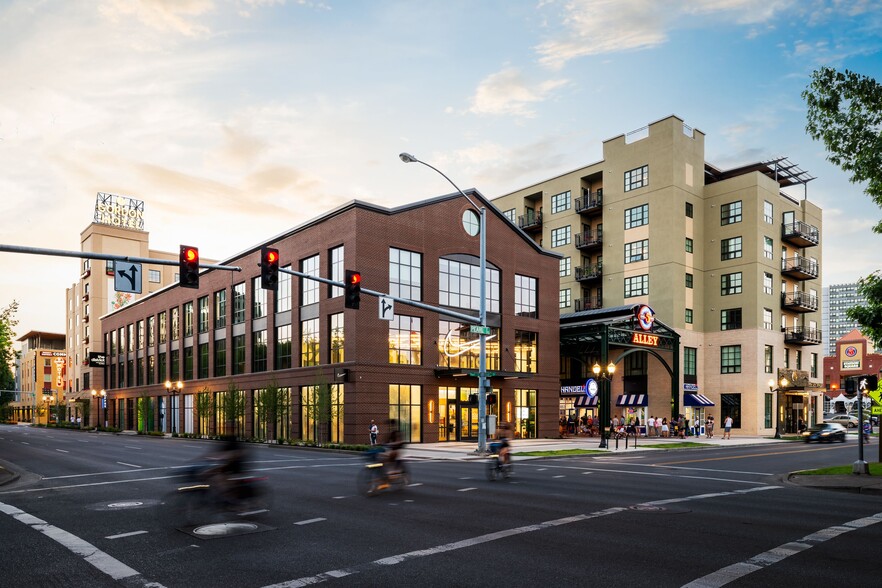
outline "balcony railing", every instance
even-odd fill
[[[786,293],[781,294],[782,304],[782,308],[796,312],[804,313],[817,311],[818,307],[818,301],[817,296],[804,292],[798,292]]]
[[[782,239],[799,247],[806,247],[817,246],[820,240],[818,228],[800,221],[782,224]]]
[[[578,249],[585,249],[602,246],[602,231],[594,231],[588,230],[575,234],[575,244]]]
[[[603,203],[603,194],[602,189],[599,189],[595,192],[583,191],[582,197],[576,199],[575,204],[576,212],[581,213],[591,213],[601,211]]]
[[[576,280],[581,282],[600,278],[602,274],[602,263],[597,263],[575,268],[575,276]]]
[[[588,310],[602,309],[602,299],[599,297],[589,297],[574,300],[574,305],[576,312]]]
[[[542,212],[540,211],[518,216],[518,227],[524,230],[534,230],[537,228],[541,228],[542,222]]]
[[[89,294],[87,293],[82,296],[82,301],[85,302],[89,301]]]
[[[803,280],[814,279],[818,277],[819,270],[817,261],[809,259],[800,255],[796,255],[790,258],[786,258],[782,260],[782,273],[787,275],[795,279]]]
[[[806,327],[793,327],[784,329],[784,339],[786,344],[809,345],[815,345],[822,343],[822,332],[817,329],[813,329]]]

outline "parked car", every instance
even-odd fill
[[[813,426],[807,430],[803,432],[803,438],[806,443],[814,442],[827,442],[831,443],[834,441],[845,442],[847,431],[845,427],[839,424],[833,423],[822,423]]]
[[[834,414],[824,419],[824,423],[832,423],[842,425],[849,428],[856,428],[858,425],[858,421],[857,417],[845,414]]]

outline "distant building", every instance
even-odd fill
[[[858,330],[854,329],[840,337],[835,342],[834,354],[823,359],[824,383],[827,390],[825,400],[825,412],[834,412],[841,411],[843,407],[841,403],[835,403],[831,400],[846,392],[846,380],[850,378],[856,379],[860,376],[875,375],[879,378],[882,367],[882,354],[877,353],[871,341]],[[854,395],[853,391],[847,395]]]
[[[859,329],[860,325],[855,321],[850,320],[846,315],[847,310],[855,306],[866,304],[866,298],[858,294],[858,283],[848,283],[828,286],[823,288],[823,311],[822,315],[823,345],[826,355],[831,356],[835,355],[837,347],[837,340],[855,329]]]
[[[53,406],[67,406],[66,386],[67,356],[65,349],[65,338],[64,334],[30,331],[18,339],[21,344],[19,395],[10,405],[14,419],[20,422],[38,422],[45,423],[49,417],[49,408]]]

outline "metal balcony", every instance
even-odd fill
[[[807,247],[817,246],[820,240],[818,228],[801,221],[797,221],[792,223],[786,223],[782,224],[782,240],[802,248]]]
[[[602,212],[603,198],[603,193],[601,188],[595,192],[583,191],[582,197],[576,199],[575,204],[576,212],[591,215]]]
[[[597,263],[575,268],[575,277],[577,281],[584,282],[599,279],[602,275],[602,263]]]
[[[577,249],[584,250],[602,246],[602,231],[593,231],[589,230],[581,233],[577,233],[575,236],[575,244]]]
[[[602,301],[600,297],[589,297],[591,296],[580,299],[576,299],[574,302],[575,311],[578,312],[588,310],[602,309]]]
[[[818,263],[800,255],[797,255],[790,258],[786,258],[782,260],[782,274],[786,275],[794,279],[801,280],[817,279],[819,271]]]
[[[818,301],[817,296],[804,292],[798,292],[786,293],[781,294],[781,305],[782,309],[788,310],[799,313],[804,313],[817,311],[818,307]]]
[[[518,216],[518,227],[523,230],[528,232],[540,229],[541,231],[542,223],[542,212],[541,212]]]
[[[821,344],[822,340],[822,332],[817,329],[811,329],[807,327],[792,327],[784,329],[784,340],[786,344],[807,345],[814,345]]]

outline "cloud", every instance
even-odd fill
[[[519,69],[510,67],[488,76],[480,82],[471,101],[469,112],[476,114],[511,115],[530,118],[536,115],[529,106],[545,100],[557,89],[569,84],[567,79],[547,80],[532,85],[524,78]]]
[[[202,17],[214,10],[215,6],[213,0],[175,0],[170,2],[165,0],[104,0],[99,7],[100,14],[112,22],[118,22],[132,16],[146,26],[161,32],[174,32],[185,36],[198,38],[208,36],[211,30],[201,22]]]

